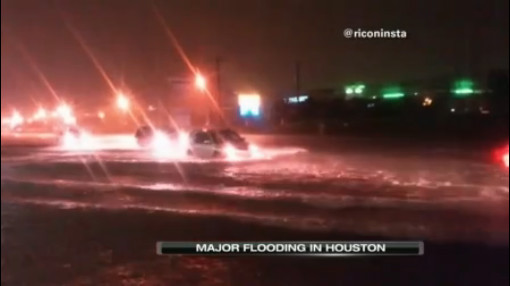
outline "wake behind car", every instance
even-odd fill
[[[83,130],[78,127],[79,126],[66,126],[58,132],[58,142],[60,146],[67,150],[89,149],[93,148],[93,143],[90,135]]]
[[[179,132],[171,128],[165,128],[157,129],[151,126],[143,126],[139,128],[135,133],[135,137],[139,146],[146,148],[162,143],[161,141],[179,141]]]
[[[137,142],[140,147],[151,151],[154,156],[161,158],[175,158],[185,156],[188,145],[188,135],[185,133],[174,128],[157,128],[150,126],[141,126],[135,133],[135,137]]]
[[[250,145],[247,140],[238,133],[235,131],[231,129],[223,129],[218,131],[217,131],[222,140],[230,144],[237,149],[243,151],[249,151],[250,147]]]
[[[243,137],[238,133],[231,129],[204,129],[200,130],[196,130],[191,132],[189,136],[190,142],[187,154],[201,158],[224,158],[230,160],[256,158],[260,158],[260,153],[257,147],[251,144]]]

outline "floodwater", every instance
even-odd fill
[[[82,146],[36,146],[8,145],[1,149],[2,215],[2,254],[2,285],[287,285],[277,279],[266,277],[258,264],[249,273],[234,275],[235,263],[195,258],[188,263],[182,258],[171,274],[163,273],[167,262],[149,254],[157,240],[188,239],[249,239],[254,236],[264,240],[302,238],[311,233],[333,240],[343,240],[343,233],[351,237],[374,237],[391,240],[416,239],[437,243],[486,245],[490,247],[508,247],[508,198],[509,179],[508,172],[484,157],[479,150],[455,146],[378,143],[371,140],[333,138],[257,136],[249,137],[260,147],[262,155],[256,159],[231,161],[198,159],[185,156],[163,156],[159,153],[139,149],[130,135],[92,137]],[[187,279],[191,272],[201,270],[208,273],[202,280]],[[22,247],[33,243],[44,249],[31,253]],[[138,247],[128,254],[116,253],[131,247]],[[163,229],[166,221],[173,230]],[[248,278],[253,283],[238,284]]]

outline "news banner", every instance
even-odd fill
[[[375,242],[359,241],[349,241],[329,242],[324,241],[320,242],[158,242],[156,247],[158,255],[187,255],[210,256],[317,256],[321,257],[364,256],[420,256],[424,254],[424,243],[419,241],[379,241]]]

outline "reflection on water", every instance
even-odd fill
[[[54,147],[44,148],[22,148],[10,147],[2,150],[2,200],[68,209],[111,209],[128,211],[132,209],[175,213],[185,215],[219,216],[288,228],[336,230],[354,233],[399,237],[444,239],[448,240],[475,239],[480,236],[469,234],[482,231],[497,241],[508,241],[508,231],[497,230],[498,235],[491,235],[500,224],[486,224],[487,220],[508,217],[508,174],[491,165],[439,157],[423,158],[415,156],[400,156],[349,151],[325,152],[320,153],[292,147],[262,147],[263,159],[230,162],[223,160],[202,160],[185,156],[164,160],[156,160],[151,153],[138,147],[131,136],[107,136],[94,138],[93,149],[69,151]],[[459,221],[466,221],[466,216],[481,216],[486,218],[459,226]]]

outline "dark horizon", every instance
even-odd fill
[[[509,34],[508,1],[501,0],[465,2],[456,0],[449,3],[437,0],[422,4],[372,0],[359,2],[315,1],[296,0],[290,1],[218,1],[196,0],[192,1],[154,1],[193,64],[207,74],[214,77],[214,60],[219,56],[225,60],[222,66],[224,85],[238,91],[256,90],[265,93],[284,90],[292,91],[294,87],[294,66],[297,59],[302,63],[302,88],[327,87],[343,82],[353,81],[380,82],[433,77],[438,75],[470,73],[482,76],[492,69],[508,69]],[[31,65],[32,61],[62,97],[87,104],[108,100],[109,88],[66,25],[74,27],[101,64],[116,86],[123,85],[140,94],[164,89],[167,77],[192,75],[165,33],[152,10],[151,1],[90,0],[84,1],[2,0],[2,76],[1,83],[2,101],[6,106],[51,101],[52,97]],[[345,39],[341,33],[346,28],[383,29],[401,29],[407,31],[409,38],[397,40],[361,40]],[[59,10],[68,16],[62,17]]]

